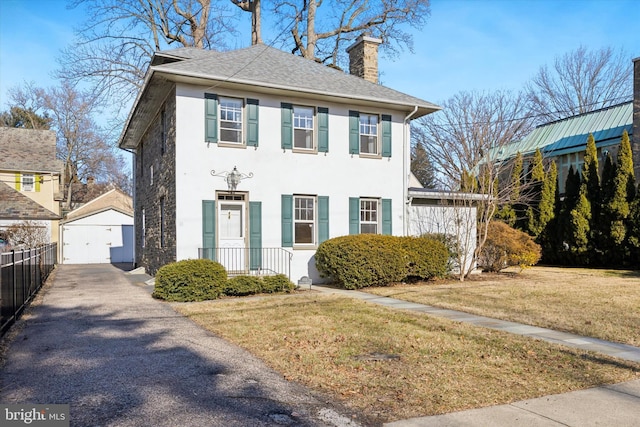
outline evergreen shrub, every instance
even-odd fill
[[[534,265],[540,260],[541,254],[541,248],[529,235],[521,231],[515,229],[500,221],[493,221],[489,223],[487,239],[482,249],[479,258],[478,263],[485,271],[498,272],[510,266],[519,266],[523,268]]]
[[[180,302],[209,300],[218,298],[224,291],[227,280],[227,273],[223,266],[217,262],[205,259],[191,259],[168,264],[160,268],[155,277],[155,286],[153,297],[169,301],[176,301]]]
[[[323,277],[330,277],[335,284],[346,289],[356,289],[372,286],[383,286],[408,279],[427,279],[446,274],[448,258],[448,251],[444,243],[427,237],[417,238],[370,234],[362,234],[337,237],[326,241],[319,245],[315,255],[316,267]]]
[[[277,274],[279,275],[268,276],[262,277],[262,282],[261,293],[269,293],[284,292],[288,293],[294,290],[295,286],[293,282],[291,282],[287,276],[283,274]]]
[[[224,294],[228,296],[240,296],[253,295],[261,292],[262,286],[262,279],[257,276],[242,275],[229,278],[225,287]]]

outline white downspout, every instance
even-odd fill
[[[403,186],[403,202],[404,206],[403,211],[403,236],[408,236],[408,213],[409,205],[408,207],[409,199],[408,194],[410,170],[410,119],[418,110],[418,106],[415,106],[412,112],[407,115],[404,119],[403,134],[403,175],[404,179]]]

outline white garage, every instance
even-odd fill
[[[81,207],[69,213],[61,224],[60,229],[62,245],[61,259],[63,264],[114,263],[134,263],[134,232],[133,211],[126,208],[130,205],[130,197],[116,190],[112,190]]]

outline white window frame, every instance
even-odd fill
[[[154,184],[154,166],[152,165],[151,164],[149,169],[150,181],[150,186],[153,186]]]
[[[359,228],[360,234],[380,234],[381,228],[380,220],[381,216],[380,207],[381,209],[380,199],[374,198],[360,198],[360,204],[359,209],[360,221]],[[376,231],[364,231],[362,226],[369,227],[374,226]]]
[[[315,118],[316,112],[314,107],[294,105],[292,110],[293,124],[293,150],[311,151],[315,151],[316,149],[315,124],[316,120]],[[305,132],[308,139],[310,137],[311,146],[298,146],[297,143],[298,139],[296,138],[297,134]],[[302,113],[310,113],[310,116]]]
[[[36,180],[35,174],[26,173],[22,173],[24,174],[21,174],[21,187],[22,191],[29,192],[34,192],[35,190],[35,178]]]
[[[219,142],[224,144],[239,145],[244,145],[244,99],[228,97],[219,97],[218,116],[218,124]],[[224,139],[226,132],[235,132],[238,136],[236,141]],[[231,127],[227,124],[235,124],[235,127]]]
[[[294,247],[312,247],[316,245],[317,241],[317,197],[310,195],[293,195],[293,206],[294,210],[293,215],[293,243]],[[299,242],[298,239],[297,227],[299,226],[303,227],[306,225],[311,228],[311,242]],[[311,206],[309,209],[308,202],[311,201]],[[308,215],[310,211],[311,217],[309,220]]]
[[[380,127],[380,118],[378,114],[360,113],[359,118],[359,150],[360,154],[374,156],[380,155],[380,139],[379,135]],[[371,139],[373,139],[373,144],[374,148],[373,152],[368,149],[363,151],[363,143],[365,138],[369,140],[367,143],[367,148],[370,148],[371,144]],[[372,118],[375,118],[375,123],[372,123]]]

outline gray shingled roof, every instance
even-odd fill
[[[28,197],[4,183],[0,182],[0,219],[7,220],[50,220],[59,219],[60,216],[42,206]]]
[[[437,110],[439,107],[429,102],[363,79],[301,57],[264,45],[254,45],[247,48],[225,52],[206,51],[193,49],[180,49],[164,52],[169,55],[188,57],[187,60],[160,65],[154,67],[157,71],[208,78],[218,80],[306,92],[331,95],[344,98],[374,100],[384,103],[395,103],[403,105],[423,107],[427,109]]]
[[[0,127],[0,170],[9,171],[34,172],[44,172],[61,173],[62,169],[62,162],[56,159],[56,135],[54,131],[50,130],[38,130],[19,128]]]
[[[329,99],[351,105],[355,108],[360,105],[378,105],[409,112],[418,107],[412,118],[416,118],[440,109],[440,107],[427,101],[360,78],[321,64],[265,45],[261,44],[237,50],[222,52],[190,48],[181,48],[156,53],[148,72],[144,87],[138,97],[127,122],[119,143],[122,148],[135,148],[143,130],[159,106],[154,104],[161,102],[167,92],[167,81],[181,81],[204,85],[253,87],[255,91],[281,91],[307,95],[320,99]]]

